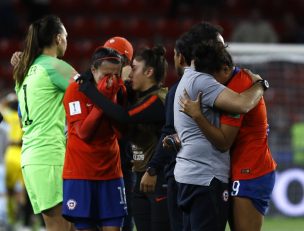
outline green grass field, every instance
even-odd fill
[[[304,231],[304,218],[295,218],[277,217],[266,217],[263,224],[262,231]],[[230,231],[230,230],[227,226],[226,231]]]

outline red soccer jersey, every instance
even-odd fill
[[[66,91],[63,101],[66,113],[68,129],[68,135],[65,159],[63,173],[63,178],[68,179],[106,180],[113,179],[122,177],[122,173],[120,161],[119,148],[117,138],[114,132],[110,119],[103,115],[92,138],[87,142],[79,138],[73,125],[74,122],[78,121],[82,121],[86,118],[93,107],[93,103],[82,93],[78,90],[79,86],[76,82],[70,84]]]
[[[240,127],[239,132],[230,150],[231,156],[231,176],[232,180],[243,180],[255,178],[266,174],[276,169],[276,164],[272,157],[268,144],[268,129],[267,114],[264,99],[262,98],[259,102],[256,107],[244,115],[234,114],[223,114],[221,117],[221,123],[232,126]],[[232,78],[227,86],[228,87],[236,92],[241,93],[252,86],[252,81],[250,76],[245,71],[241,70]]]

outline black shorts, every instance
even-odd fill
[[[168,210],[167,203],[167,185],[164,178],[163,174],[158,174],[155,192],[151,193],[145,193],[140,191],[140,184],[141,178],[144,173],[136,173],[137,178],[134,190],[133,197],[133,215],[136,227],[138,231],[170,231],[170,226]]]
[[[224,183],[214,177],[209,186],[204,186],[194,185],[188,184],[178,183],[178,204],[182,210],[184,214],[183,227],[184,225],[184,231],[225,231],[228,216],[229,206],[229,202],[228,183]]]

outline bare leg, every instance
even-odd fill
[[[261,213],[257,211],[257,210],[252,203],[250,199],[239,197],[233,197],[233,206],[234,226],[234,230],[237,231],[261,231],[261,229],[264,217]]]
[[[75,230],[73,225],[62,217],[62,208],[61,204],[59,204],[54,207],[45,211],[42,212],[43,218],[46,226],[46,230],[49,231],[73,231]]]

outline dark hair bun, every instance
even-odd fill
[[[152,48],[152,49],[155,54],[159,56],[165,56],[166,52],[166,50],[164,46],[158,45]]]

